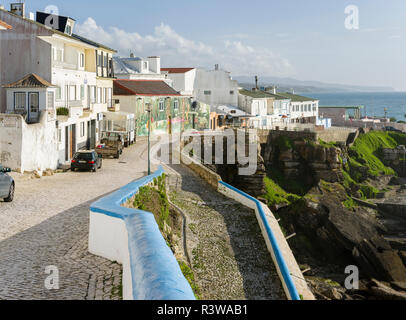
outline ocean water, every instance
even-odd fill
[[[395,117],[398,121],[401,120],[406,121],[406,92],[396,92],[374,93],[360,93],[305,93],[302,95],[319,99],[322,106],[333,105],[341,106],[350,105],[362,105],[365,107],[361,114],[370,117],[384,117],[385,115],[384,108],[387,107],[387,117]]]

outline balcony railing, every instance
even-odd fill
[[[57,61],[53,61],[53,67],[55,67],[64,69],[77,70],[78,68],[79,67],[75,64],[70,64],[65,62]]]

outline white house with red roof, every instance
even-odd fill
[[[195,79],[196,79],[196,68],[161,68],[161,73],[163,74],[172,81],[172,87],[177,91],[185,95],[193,95]]]
[[[236,107],[238,106],[238,93],[239,87],[238,82],[232,79],[229,72],[221,69],[217,64],[213,70],[208,70],[201,68],[161,68],[161,73],[167,74],[167,77],[172,80],[174,89],[186,95],[192,95],[194,99],[214,107],[222,105],[226,105]]]

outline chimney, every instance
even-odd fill
[[[219,69],[219,64],[215,64],[215,71],[218,71]]]
[[[30,12],[29,15],[29,19],[33,21],[35,21],[35,16],[33,12]]]
[[[130,54],[130,58],[134,58],[134,53],[131,52]]]
[[[25,3],[11,3],[10,6],[10,12],[16,15],[23,17],[25,17]]]
[[[149,62],[149,67],[151,71],[157,74],[161,74],[161,61],[160,57],[156,56],[151,56],[147,58]]]
[[[258,89],[258,76],[255,76],[255,87],[257,91]]]

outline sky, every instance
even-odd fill
[[[374,86],[387,86],[406,92],[406,0],[337,0],[333,1],[319,0],[175,0],[152,0],[146,1],[130,0],[100,1],[92,0],[26,0],[27,11],[45,11],[46,7],[52,5],[58,8],[60,15],[69,16],[77,21],[74,32],[104,44],[117,50],[119,56],[129,56],[130,52],[142,57],[160,55],[163,67],[195,67],[214,68],[215,63],[235,76],[264,76],[287,77],[303,80],[312,80],[333,83]],[[358,8],[359,29],[347,29],[345,23],[355,11],[344,13],[348,5],[354,5]],[[7,9],[11,1],[0,0]]]

